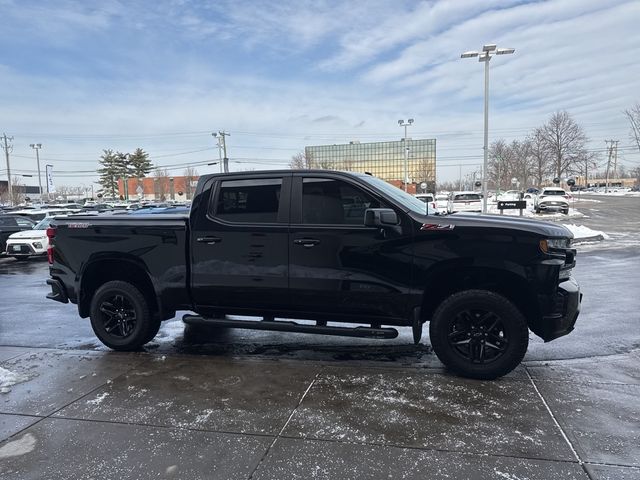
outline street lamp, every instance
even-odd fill
[[[37,165],[38,174],[39,186],[39,200],[42,201],[42,192],[41,177],[41,173],[39,159],[39,149],[43,148],[42,147],[42,144],[38,143],[36,144],[30,144],[30,147],[34,149],[36,151]]]
[[[399,126],[404,127],[404,140],[403,138],[404,144],[404,191],[407,192],[408,174],[408,152],[409,150],[407,142],[407,127],[411,125],[415,120],[411,118],[406,121],[402,120],[398,120]]]
[[[484,45],[481,52],[473,51],[468,51],[461,54],[461,58],[469,58],[478,57],[479,62],[485,62],[485,67],[484,71],[485,75],[484,108],[484,151],[483,174],[482,180],[483,188],[483,203],[482,212],[487,213],[487,199],[488,193],[487,189],[488,155],[488,112],[489,90],[489,62],[493,55],[501,55],[514,54],[515,48],[499,48],[494,44]]]

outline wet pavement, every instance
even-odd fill
[[[524,364],[505,378],[491,382],[472,381],[448,375],[432,352],[426,338],[415,348],[408,331],[391,341],[186,327],[178,318],[165,323],[155,341],[139,353],[111,353],[95,339],[87,320],[78,319],[75,307],[45,300],[46,262],[0,259],[0,368],[15,374],[20,382],[0,389],[0,477],[4,479],[79,478],[159,478],[282,479],[286,478],[529,479],[640,479],[640,297],[640,237],[640,199],[590,197],[576,206],[587,217],[567,220],[612,234],[607,241],[580,246],[575,274],[586,296],[575,332],[548,344],[532,339]],[[619,219],[603,212],[619,211]]]

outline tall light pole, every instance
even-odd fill
[[[468,58],[479,57],[478,60],[485,63],[484,102],[484,155],[482,185],[483,201],[482,214],[487,212],[488,181],[487,179],[488,167],[488,117],[489,95],[489,62],[493,55],[497,55],[514,54],[515,48],[499,48],[494,44],[488,44],[483,46],[482,51],[468,51],[461,54],[461,58]]]
[[[415,120],[411,118],[406,121],[402,120],[398,120],[399,126],[404,127],[404,175],[404,191],[407,192],[408,174],[408,152],[409,150],[407,142],[407,127],[411,125]]]
[[[39,160],[39,149],[43,148],[42,147],[42,144],[38,143],[36,144],[30,144],[30,147],[34,149],[36,153],[37,163],[38,176],[39,186],[39,199],[41,203],[42,201],[42,195],[41,172]]]

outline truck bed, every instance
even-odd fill
[[[81,279],[108,276],[119,270],[130,271],[133,276],[138,268],[147,273],[159,302],[165,302],[157,307],[159,312],[170,312],[180,308],[190,308],[191,304],[188,292],[189,266],[188,216],[169,214],[130,215],[80,215],[56,219],[52,225],[57,229],[54,241],[56,264],[50,268],[52,277],[60,279],[66,287],[66,294],[71,302],[77,303],[81,317],[89,316],[87,306],[78,295]]]

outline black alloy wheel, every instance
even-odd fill
[[[493,311],[477,308],[463,310],[455,316],[454,320],[450,325],[450,331],[448,335],[448,339],[451,349],[467,361],[480,364],[493,362],[500,358],[505,352],[508,346],[509,342],[501,317]]]
[[[152,333],[154,337],[159,323],[153,316],[146,298],[136,286],[124,281],[109,281],[96,290],[91,301],[90,312],[91,324],[94,332],[101,342],[112,349],[124,351],[136,350],[149,341]]]
[[[131,301],[122,294],[114,293],[111,295],[103,298],[99,306],[100,313],[105,332],[116,337],[125,338],[132,334],[135,328],[137,317],[135,309]]]
[[[479,379],[493,379],[508,373],[518,366],[525,354],[528,347],[528,326],[525,318],[516,306],[503,296],[495,292],[484,290],[467,290],[452,294],[443,301],[434,312],[429,326],[430,340],[435,353],[447,368],[462,376]]]

